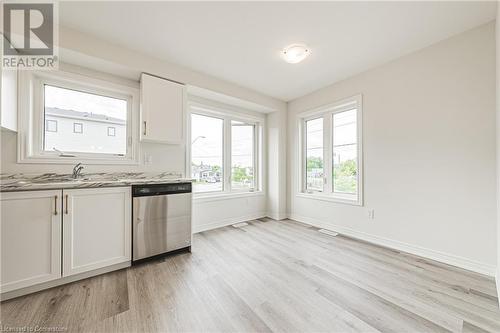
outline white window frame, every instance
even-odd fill
[[[323,188],[321,191],[312,189],[307,189],[307,177],[306,172],[307,172],[306,168],[307,162],[307,133],[306,135],[307,126],[306,125],[308,121],[317,120],[322,118],[324,114],[315,114],[303,118],[301,126],[302,126],[303,139],[302,142],[303,147],[302,149],[303,159],[302,166],[304,174],[302,178],[301,177],[302,183],[302,191],[309,194],[316,193],[325,193],[326,165],[326,160],[327,156],[325,154],[326,150],[325,149],[325,132],[326,130],[325,125],[325,121],[323,118],[323,129],[322,127],[323,133]]]
[[[260,173],[259,170],[259,146],[260,138],[259,140],[260,125],[258,121],[251,120],[247,118],[246,119],[239,117],[231,116],[226,117],[228,120],[227,125],[229,128],[229,135],[230,141],[228,142],[229,150],[228,157],[230,165],[228,170],[229,176],[229,183],[228,185],[232,193],[239,193],[254,192],[259,191],[259,185],[258,178]],[[233,189],[232,186],[232,125],[232,121],[236,121],[244,123],[245,125],[249,125],[254,126],[253,137],[253,160],[254,178],[253,182],[254,186],[253,188],[245,189],[246,188],[238,189]]]
[[[135,165],[139,164],[138,118],[139,114],[139,89],[123,84],[92,77],[87,73],[70,72],[59,70],[57,71],[23,71],[20,76],[19,85],[20,100],[19,113],[18,154],[18,163],[39,163],[62,164],[73,164],[77,162],[88,164],[120,164]],[[110,97],[122,99],[127,101],[127,154],[108,154],[65,151],[65,157],[54,151],[45,151],[43,146],[44,126],[44,85],[48,85]]]
[[[363,129],[362,120],[363,116],[362,103],[362,95],[357,95],[314,109],[299,114],[297,119],[299,143],[298,162],[299,167],[298,172],[299,185],[296,195],[300,197],[363,206]],[[333,115],[337,113],[348,111],[353,109],[357,109],[357,190],[357,194],[353,194],[333,192]],[[324,182],[323,191],[306,190],[306,184],[307,179],[306,174],[306,121],[316,119],[323,116],[323,166]]]
[[[191,176],[191,166],[192,162],[191,149],[191,115],[195,114],[222,119],[223,121],[223,182],[221,191],[199,192],[193,192],[195,198],[201,199],[222,198],[232,196],[263,195],[263,149],[264,135],[265,117],[258,117],[246,114],[227,108],[218,107],[193,101],[189,101],[187,123],[188,132],[186,146],[187,146],[186,163],[186,174]],[[231,179],[232,173],[232,167],[231,155],[232,151],[231,130],[231,121],[233,120],[255,126],[254,133],[254,188],[250,189],[232,189]]]

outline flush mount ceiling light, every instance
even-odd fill
[[[284,48],[282,52],[282,55],[285,61],[293,64],[298,63],[305,59],[311,52],[309,48],[306,45],[302,44],[293,44]]]

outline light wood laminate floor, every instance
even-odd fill
[[[333,237],[319,233],[315,228],[291,221],[278,222],[266,219],[251,222],[243,228],[227,227],[194,235],[193,254],[179,254],[162,260],[99,276],[1,303],[1,320],[3,328],[20,326],[63,327],[70,331],[122,332],[358,332],[500,332],[500,313],[493,279],[445,265],[341,236]]]

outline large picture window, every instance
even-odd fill
[[[191,176],[194,181],[193,191],[197,193],[216,193],[225,194],[241,192],[251,192],[260,190],[258,181],[259,169],[258,165],[261,155],[259,144],[261,137],[261,121],[253,119],[246,119],[232,114],[214,111],[209,109],[191,107],[190,121],[191,125]]]
[[[111,76],[108,82],[100,78],[92,78],[90,74],[82,75],[77,72],[55,71],[46,72],[28,71],[20,75],[20,92],[28,102],[21,104],[20,131],[27,140],[19,140],[20,161],[27,163],[69,163],[82,162],[88,164],[138,164],[138,143],[137,122],[139,102],[139,88],[114,82]]]
[[[307,113],[301,119],[301,124],[303,141],[302,150],[302,188],[301,192],[306,195],[318,195],[323,199],[362,205],[362,150],[361,129],[362,113],[361,96],[357,96]]]

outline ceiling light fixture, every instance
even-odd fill
[[[302,44],[293,44],[284,48],[282,52],[282,55],[285,61],[293,64],[298,63],[305,59],[311,52],[309,48],[306,45]]]

